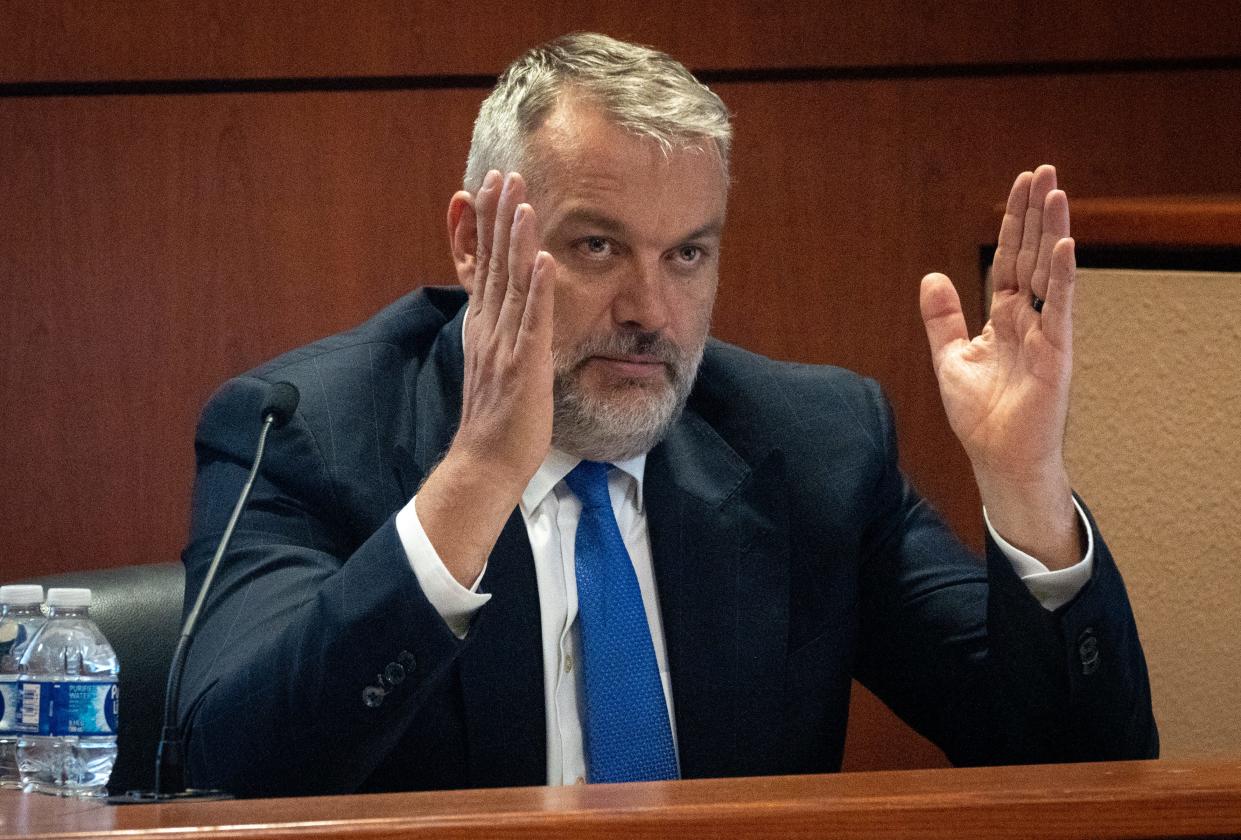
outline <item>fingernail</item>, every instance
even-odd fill
[[[491,170],[486,173],[483,181],[481,189],[486,190],[493,190],[496,186],[500,173],[496,170]]]
[[[512,225],[515,230],[519,226],[529,209],[527,205],[523,204],[518,206],[514,214]]]

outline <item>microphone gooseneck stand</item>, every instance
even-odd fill
[[[182,733],[177,720],[181,680],[189,647],[197,621],[219,566],[230,542],[238,520],[248,501],[261,464],[269,431],[284,426],[295,412],[300,395],[291,383],[281,382],[273,385],[261,411],[263,422],[250,472],[232,512],[204,578],[193,606],[184,623],[170,664],[166,689],[160,742],[156,752],[155,785],[153,791],[133,790],[107,799],[111,804],[130,804],[193,799],[201,800],[232,798],[227,792],[205,789],[187,789],[185,783],[185,765]]]

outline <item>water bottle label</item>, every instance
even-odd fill
[[[0,679],[0,735],[8,735],[16,733],[20,707],[20,695],[15,678]]]
[[[46,736],[76,735],[81,736],[104,736],[117,734],[118,686],[114,681],[100,682],[21,682],[21,719],[18,726],[19,731]]]

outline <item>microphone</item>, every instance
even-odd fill
[[[272,386],[260,412],[265,424],[270,422],[272,428],[278,429],[283,427],[291,419],[297,408],[300,398],[299,390],[289,382],[278,382]]]
[[[218,568],[231,540],[236,524],[247,503],[264,454],[268,431],[285,426],[295,413],[300,397],[298,389],[289,382],[279,382],[272,385],[260,411],[262,423],[255,455],[248,477],[225,528],[192,608],[185,620],[169,669],[160,742],[156,751],[155,791],[132,790],[108,800],[111,804],[129,804],[191,799],[226,799],[232,797],[223,791],[186,789],[184,778],[184,755],[181,731],[177,721],[181,679],[196,623]]]

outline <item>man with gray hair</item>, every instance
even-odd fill
[[[187,565],[187,598],[192,601],[250,457],[250,418],[273,381],[292,381],[304,395],[295,419],[277,436],[191,650],[180,717],[188,733],[192,782],[249,796],[838,771],[854,676],[961,764],[1149,757],[1158,749],[1145,668],[1122,581],[1091,519],[1072,494],[1061,451],[1070,377],[1073,258],[1066,200],[1049,165],[1016,178],[998,243],[991,324],[970,342],[956,292],[942,274],[924,277],[920,303],[948,417],[973,464],[990,532],[985,567],[972,557],[899,472],[891,413],[876,384],[835,368],[778,363],[708,338],[728,196],[731,129],[724,103],[668,55],[601,36],[579,33],[530,50],[506,70],[478,114],[464,185],[450,200],[446,225],[460,289],[424,289],[403,298],[360,327],[282,356],[224,385],[204,410],[197,437],[199,471]]]

